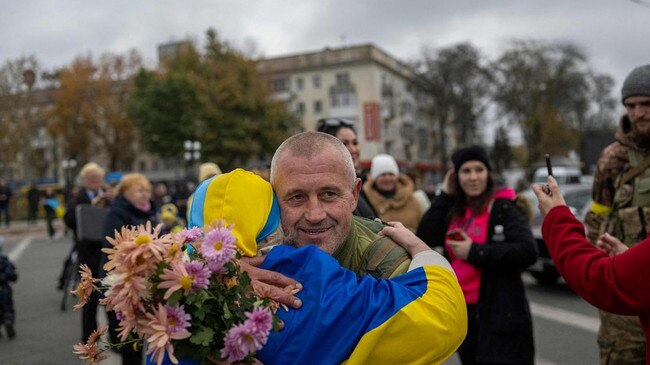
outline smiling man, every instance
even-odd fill
[[[605,148],[598,161],[592,193],[594,203],[585,220],[589,239],[594,245],[601,233],[608,232],[629,246],[644,239],[650,232],[650,168],[650,64],[635,68],[625,79],[622,89],[622,101],[626,109],[626,114],[622,117],[615,135],[616,141]],[[622,316],[601,312],[601,324],[598,336],[600,350],[601,364],[645,364],[645,339],[637,317]]]
[[[284,233],[288,238],[290,244],[297,247],[313,244],[337,259],[341,265],[355,272],[359,277],[369,274],[378,278],[389,278],[406,272],[410,261],[405,250],[386,237],[380,236],[376,233],[384,226],[380,223],[353,215],[358,199],[362,181],[356,177],[353,161],[346,147],[336,138],[327,134],[318,132],[306,132],[290,137],[277,149],[271,164],[271,183],[277,195],[281,211],[281,222]]]

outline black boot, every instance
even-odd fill
[[[13,339],[16,335],[15,329],[13,325],[14,324],[8,323],[4,325],[6,329],[7,335],[10,339]]]

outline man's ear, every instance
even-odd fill
[[[362,181],[360,178],[356,178],[355,183],[353,190],[354,201],[353,203],[352,210],[353,212],[356,208],[358,203],[360,193],[362,186]]]

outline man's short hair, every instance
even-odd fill
[[[343,143],[337,138],[325,133],[308,131],[291,136],[280,145],[275,152],[271,162],[271,170],[270,174],[272,185],[277,174],[277,162],[280,156],[287,154],[310,159],[317,155],[322,151],[328,148],[332,148],[338,152],[342,159],[345,165],[345,174],[350,182],[350,186],[354,186],[356,179],[356,174],[353,161],[351,155]]]
[[[89,174],[94,173],[99,174],[103,176],[105,175],[105,171],[101,166],[94,162],[90,162],[86,164],[85,164],[80,171],[79,176],[82,180],[83,179]]]

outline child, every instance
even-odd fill
[[[176,206],[172,203],[168,203],[163,205],[159,214],[159,220],[163,225],[161,232],[161,234],[176,233],[180,233],[182,230],[184,225],[182,221],[178,216],[178,210]]]
[[[1,254],[4,238],[0,235],[0,325],[4,324],[8,336],[11,340],[17,335],[14,328],[15,314],[11,287],[8,283],[17,281],[17,274],[14,266],[7,256]]]

